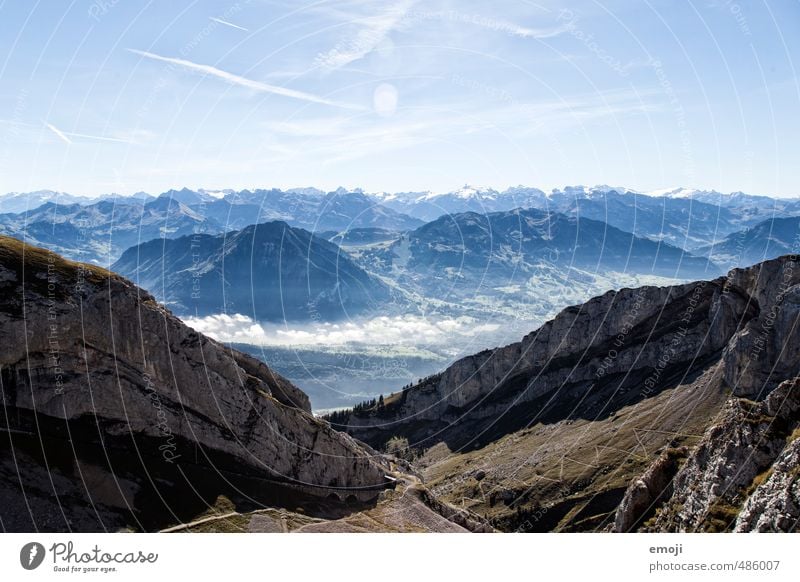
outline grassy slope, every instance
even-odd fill
[[[622,409],[610,417],[601,421],[568,420],[549,425],[537,425],[508,435],[479,450],[452,455],[442,443],[429,450],[420,461],[427,484],[433,492],[456,506],[463,506],[489,519],[496,528],[506,531],[603,530],[613,519],[614,511],[630,481],[642,474],[662,449],[669,447],[694,445],[721,409],[727,397],[711,369],[692,383],[682,385]]]

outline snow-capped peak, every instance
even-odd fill
[[[610,192],[617,192],[623,194],[639,194],[639,191],[624,187],[617,187],[605,185],[597,185],[589,187],[582,185],[566,186],[562,189],[553,189],[550,194],[549,197],[565,194],[571,196],[583,198],[592,198],[593,196],[600,195],[604,196]]]
[[[668,188],[655,190],[646,192],[647,195],[657,197],[680,198],[691,198],[701,191],[683,187],[674,187],[672,188]]]
[[[441,197],[446,196],[462,199],[487,198],[494,198],[498,195],[497,191],[489,187],[473,186],[465,184],[464,186],[455,191],[439,192],[435,193],[431,192],[422,198],[428,200]]]
[[[363,188],[356,188],[350,189],[340,186],[327,194],[334,194],[339,196],[343,196],[349,194],[364,194]]]
[[[374,192],[370,194],[374,199],[382,203],[394,201],[411,202],[427,198],[433,193],[431,191],[413,192],[388,192],[383,191],[379,192]]]
[[[588,189],[590,192],[595,193],[603,193],[603,194],[614,191],[619,193],[630,194],[628,193],[638,194],[642,192],[625,187],[619,186],[600,185],[596,185]]]
[[[230,189],[216,190],[199,189],[198,192],[216,199],[223,199],[227,195],[233,193],[234,191]]]

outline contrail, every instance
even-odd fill
[[[119,143],[132,143],[128,140],[117,138],[75,133],[67,133],[66,135],[70,137],[75,137],[88,139],[101,141],[105,141]]]
[[[249,29],[240,26],[224,20],[214,17],[209,17],[209,19],[220,24],[227,26],[247,32],[249,32]]]
[[[61,131],[50,123],[45,122],[46,127],[51,130],[54,134],[67,144],[71,146],[73,142]]]
[[[199,64],[183,59],[163,56],[145,51],[134,49],[127,49],[131,52],[146,58],[176,65],[198,72],[221,79],[232,84],[265,93],[269,93],[314,103],[355,110],[363,110],[363,107],[333,101],[316,95],[272,85],[246,78],[217,68],[209,65]]]
[[[118,138],[92,135],[79,133],[67,132],[63,132],[53,125],[45,122],[46,127],[62,140],[69,145],[73,144],[72,138],[80,138],[100,141],[104,141],[118,143],[131,143],[129,140]]]

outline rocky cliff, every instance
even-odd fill
[[[0,379],[2,392],[0,494],[3,529],[42,530],[153,529],[188,519],[222,494],[264,504],[301,503],[305,499],[332,496],[331,503],[352,495],[353,502],[373,497],[386,485],[386,464],[351,439],[311,415],[306,395],[260,362],[193,331],[129,281],[104,270],[64,260],[52,253],[0,236]]]
[[[735,269],[726,277],[671,287],[646,287],[609,292],[582,305],[570,307],[517,343],[462,358],[444,371],[387,400],[383,408],[350,415],[346,423],[347,431],[377,446],[394,434],[406,436],[422,445],[442,440],[482,442],[534,422],[571,417],[606,416],[622,406],[652,395],[713,364],[721,364],[720,387],[742,396],[762,398],[782,379],[794,376],[798,362],[800,331],[795,323],[800,309],[800,271],[791,258],[781,258],[746,269]]]
[[[800,364],[800,273],[794,256],[788,256],[732,271],[726,277],[671,287],[647,287],[609,292],[582,305],[568,308],[518,343],[461,359],[443,372],[384,400],[383,405],[339,415],[334,419],[351,434],[379,448],[394,436],[406,437],[414,454],[426,451],[419,463],[434,489],[447,497],[472,499],[471,509],[489,515],[500,528],[545,531],[614,528],[625,531],[645,526],[658,530],[787,528],[797,507],[797,482],[790,465],[798,454],[791,435],[797,412],[781,383],[797,377]],[[765,506],[778,517],[764,525]],[[758,455],[748,452],[753,445],[764,448]],[[764,482],[748,490],[760,474]],[[728,483],[725,471],[735,471]]]

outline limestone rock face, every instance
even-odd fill
[[[784,450],[773,465],[771,473],[764,483],[760,485],[746,501],[735,524],[734,531],[743,532],[753,531],[764,532],[797,532],[800,521],[800,471],[800,439],[796,438]]]
[[[424,448],[443,440],[458,444],[489,441],[537,421],[560,420],[570,416],[593,418],[655,394],[717,364],[722,365],[721,389],[728,389],[739,395],[762,400],[781,380],[794,376],[800,356],[800,267],[791,255],[732,272],[727,277],[670,287],[646,287],[609,292],[582,305],[568,308],[517,343],[460,359],[443,372],[391,398],[383,409],[350,414],[343,424],[348,432],[375,446],[382,446],[391,436],[400,435]]]
[[[728,344],[724,356],[725,379],[736,395],[762,399],[779,381],[796,376],[800,359],[800,284],[800,263],[796,262],[792,255],[780,259],[766,262],[751,268],[732,270],[728,277],[728,283],[731,288],[746,290],[750,303],[758,308],[758,316],[739,325]]]
[[[673,477],[667,474],[655,488],[662,501],[656,503],[656,496],[651,493],[645,506],[641,501],[643,496],[637,483],[661,472],[660,461],[656,461],[642,478],[632,483],[616,513],[615,531],[628,531],[648,513],[654,517],[645,529],[652,531],[790,531],[797,528],[800,509],[798,491],[798,443],[796,430],[800,425],[800,379],[796,378],[779,384],[762,403],[735,397],[729,400],[719,420],[712,425]]]
[[[627,532],[634,528],[638,523],[662,497],[669,494],[672,490],[672,479],[677,469],[676,455],[684,451],[678,450],[670,450],[666,454],[662,454],[641,477],[634,480],[629,486],[616,512],[614,527],[614,531],[621,532]]]
[[[380,489],[385,482],[383,465],[353,440],[311,415],[307,395],[257,360],[234,351],[190,329],[131,282],[104,270],[63,260],[55,254],[2,237],[0,246],[0,379],[11,448],[22,447],[28,435],[42,435],[47,450],[30,453],[44,456],[45,466],[55,464],[58,450],[73,442],[79,458],[93,467],[102,466],[110,483],[115,475],[124,473],[134,480],[128,495],[117,494],[119,505],[132,504],[134,511],[145,486],[135,480],[148,475],[157,485],[159,479],[179,479],[191,469],[244,476],[301,488]],[[68,473],[90,473],[66,460]]]

